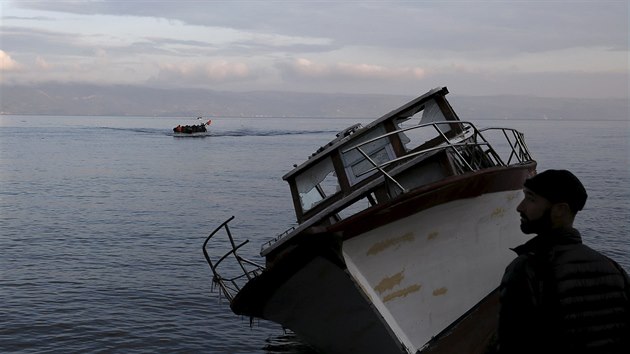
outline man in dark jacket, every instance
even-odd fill
[[[521,218],[521,230],[527,234],[537,234],[534,238],[514,249],[518,256],[506,269],[500,287],[500,310],[498,335],[499,353],[630,353],[630,280],[627,273],[614,261],[583,244],[579,232],[573,228],[574,217],[585,205],[587,194],[581,182],[571,172],[564,170],[547,170],[529,179],[524,184],[524,198],[517,208]]]

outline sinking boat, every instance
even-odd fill
[[[209,133],[206,127],[213,122],[209,120],[203,123],[195,125],[178,125],[173,128],[173,135],[177,137],[186,136],[207,136]],[[201,117],[197,117],[198,120],[202,119]]]
[[[522,133],[508,128],[478,129],[473,123],[460,120],[446,98],[447,87],[434,89],[365,126],[355,125],[339,133],[335,139],[320,148],[306,161],[283,176],[290,186],[297,224],[261,246],[262,264],[242,256],[239,250],[249,241],[239,242],[231,234],[229,219],[217,227],[203,243],[203,253],[212,271],[213,284],[226,299],[235,314],[273,321],[291,330],[312,347],[324,353],[483,353],[496,330],[498,305],[497,288],[506,265],[514,258],[509,248],[525,242],[516,208],[520,201],[523,181],[535,172],[536,163],[530,155]],[[229,246],[220,252],[222,241]]]

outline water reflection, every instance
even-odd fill
[[[276,336],[272,336],[266,339],[264,347],[262,349],[268,354],[290,353],[295,354],[316,354],[317,352],[311,347],[304,343],[293,333],[287,330],[284,335]]]

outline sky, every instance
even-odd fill
[[[36,84],[50,82],[136,85],[167,88],[204,88],[223,91],[273,91],[415,95],[438,86],[448,86],[451,93],[465,95],[529,95],[547,97],[627,98],[629,89],[629,5],[627,0],[608,0],[448,1],[303,1],[243,0],[223,1],[179,0],[58,0],[52,1],[0,0],[0,85]]]

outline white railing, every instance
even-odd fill
[[[462,121],[445,121],[422,124],[397,130],[366,141],[341,152],[346,153],[355,149],[374,167],[361,173],[366,174],[377,170],[387,179],[394,183],[403,193],[407,190],[386,171],[388,167],[409,159],[443,150],[451,153],[461,173],[468,171],[474,171],[495,166],[505,166],[515,163],[521,163],[532,160],[524,140],[523,134],[513,129],[507,128],[486,128],[482,130],[477,129],[473,123]],[[361,147],[381,139],[386,139],[393,135],[419,129],[433,129],[438,133],[433,137],[439,140],[433,147],[411,152],[393,159],[380,163],[374,162]],[[487,131],[498,131],[503,133],[504,141],[509,147],[507,155],[502,157],[482,133]],[[449,139],[438,126],[442,125],[461,124],[464,133]]]

